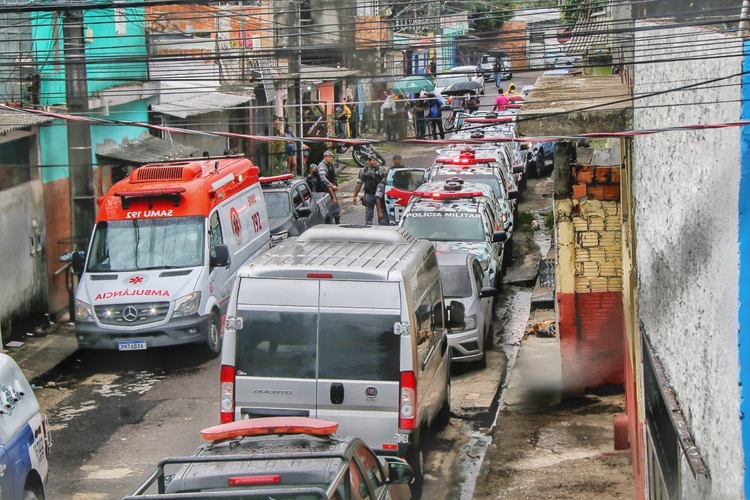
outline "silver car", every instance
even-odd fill
[[[477,258],[473,254],[461,252],[438,252],[438,262],[446,307],[457,301],[463,305],[463,317],[453,312],[462,310],[453,306],[452,315],[448,320],[448,343],[452,352],[453,362],[477,362],[480,368],[486,367],[486,349],[492,345],[493,338],[492,321],[493,300],[495,289],[488,284]]]

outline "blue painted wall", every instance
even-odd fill
[[[745,469],[744,482],[745,498],[750,498],[750,315],[750,126],[744,126],[741,130],[741,173],[739,195],[739,226],[738,230],[739,244],[739,258],[738,337],[741,399],[740,403],[742,436]],[[741,97],[742,97],[742,120],[750,120],[750,42],[745,41],[743,49],[744,55]]]
[[[86,11],[84,15],[84,35],[87,41],[86,48],[88,83],[89,94],[121,84],[135,83],[147,79],[146,46],[143,28],[144,22],[143,7]],[[48,12],[32,13],[33,54],[37,61],[47,63],[39,66],[41,77],[42,105],[60,104],[65,102],[65,66],[56,62],[64,59],[62,28],[62,14]]]

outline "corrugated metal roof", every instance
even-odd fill
[[[249,102],[254,97],[247,95],[242,95],[226,94],[214,92],[194,96],[183,100],[152,106],[153,111],[180,118],[185,118],[221,110],[243,104]]]
[[[568,56],[581,56],[585,55],[589,47],[596,45],[608,45],[609,41],[610,23],[604,14],[599,16],[593,16],[591,19],[578,21],[573,28],[570,41],[565,46],[565,51]]]
[[[560,10],[555,8],[540,8],[536,9],[515,10],[513,18],[512,16],[511,21],[522,21],[528,23],[532,23],[556,21],[561,21],[560,16]]]
[[[53,121],[53,118],[36,114],[29,113],[21,111],[12,111],[0,110],[0,134],[13,130],[39,124]]]
[[[122,144],[113,143],[97,146],[96,154],[101,157],[120,161],[124,163],[142,165],[150,163],[155,163],[189,157],[199,150],[193,147],[176,144],[170,142],[153,136],[144,136],[132,141],[124,140]]]

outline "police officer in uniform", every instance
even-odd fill
[[[383,208],[382,204],[376,202],[377,199],[376,194],[378,185],[387,177],[387,171],[378,164],[378,160],[376,156],[371,154],[368,158],[366,166],[360,171],[354,191],[353,200],[353,204],[357,205],[357,197],[361,189],[364,189],[363,203],[366,209],[365,214],[365,225],[372,225],[375,210],[377,209],[379,222],[384,219]]]
[[[328,180],[318,172],[318,166],[314,164],[308,165],[308,172],[305,178],[305,180],[312,192],[328,192],[332,199],[333,207],[333,211],[340,213],[338,200],[334,188]],[[337,224],[339,223],[338,216],[336,216],[333,221]]]
[[[333,154],[331,150],[326,150],[323,155],[323,161],[318,166],[318,174],[326,179],[332,186],[336,192],[338,189],[337,173],[335,167]],[[340,205],[337,203],[333,203],[332,212],[335,224],[340,224]]]

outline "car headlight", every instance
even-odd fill
[[[483,271],[487,271],[489,264],[488,260],[484,259],[478,259],[481,267]]]
[[[95,318],[94,311],[92,306],[80,300],[76,299],[76,316],[75,320],[85,322],[94,322]]]
[[[465,320],[464,329],[467,330],[471,330],[476,329],[476,315],[465,316]]]
[[[176,300],[174,311],[172,315],[173,318],[184,317],[197,313],[200,303],[201,292],[194,292]]]

